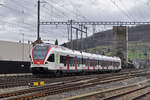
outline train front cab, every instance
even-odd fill
[[[32,59],[31,70],[33,74],[48,74],[50,70],[49,69],[48,70],[49,66],[53,66],[54,64],[54,60],[55,60],[54,58],[54,54],[49,55],[51,54],[49,53],[52,47],[49,45],[44,45],[40,44],[42,45],[36,45],[32,50]]]

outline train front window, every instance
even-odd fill
[[[55,60],[54,54],[51,54],[48,59],[49,62],[54,62]]]
[[[36,60],[43,60],[45,57],[48,51],[49,47],[48,45],[46,46],[35,46],[33,50],[33,59]]]

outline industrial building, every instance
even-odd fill
[[[1,68],[0,73],[23,73],[30,72],[30,52],[32,48],[32,44],[28,44],[24,43],[16,42],[0,41],[0,66]]]

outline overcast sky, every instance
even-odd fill
[[[150,21],[150,0],[41,0],[41,21],[66,21],[70,19],[81,21],[134,21]],[[25,41],[34,41],[36,40],[37,10],[37,0],[0,0],[0,19],[1,17],[0,24],[0,40],[13,41],[18,41],[23,39],[23,33]],[[67,26],[41,26],[41,38],[44,40],[50,40],[50,42],[52,42],[56,39],[58,39],[60,43],[67,41]],[[96,26],[96,32],[106,30],[106,26]],[[92,33],[92,27],[90,28],[89,26],[89,35],[93,34]],[[75,39],[75,34],[74,37]]]

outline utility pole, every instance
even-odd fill
[[[96,25],[93,24],[93,41],[94,39],[94,34],[96,31]]]
[[[74,44],[73,41],[74,43],[73,38],[73,34],[72,29],[75,29],[76,31],[76,44],[77,48],[75,49],[78,49],[78,38],[79,40],[78,31],[82,32],[81,33],[81,38],[80,36],[81,42],[81,49],[83,49],[83,40],[82,42],[83,38],[83,33],[86,33],[86,38],[87,36],[87,27],[84,26],[83,28],[83,25],[79,25],[80,27],[79,28],[72,26],[72,22],[73,23],[71,19],[69,24],[70,26],[70,34],[71,38],[70,41],[72,51],[74,48]],[[83,29],[86,29],[86,31],[83,31]]]
[[[24,33],[22,33],[22,43],[23,41],[22,45],[23,43],[22,54],[22,61],[24,61]]]
[[[76,30],[76,40],[78,40],[78,27]]]
[[[86,39],[84,40],[87,40],[87,36],[88,38],[87,33],[87,28],[88,27],[84,26],[86,35]],[[87,50],[88,43],[86,41],[85,45],[85,50]]]
[[[71,48],[73,51],[73,47],[72,34],[72,20],[70,20],[70,24],[71,30],[70,28],[71,38]]]
[[[68,35],[68,42],[70,39],[70,34],[69,36],[70,30],[70,25],[67,25],[67,29]]]
[[[84,26],[86,35],[86,39],[87,37],[87,28],[88,27]]]
[[[83,31],[82,33],[83,29],[83,25],[81,25],[81,41],[83,37],[82,38],[83,35]]]
[[[83,31],[82,33],[83,29],[83,25],[81,23],[81,50],[83,50]]]
[[[76,48],[78,51],[78,27],[76,30]]]
[[[38,16],[37,23],[37,40],[39,44],[41,40],[40,35],[40,0],[38,0],[38,10],[37,8],[38,12],[37,18]]]

